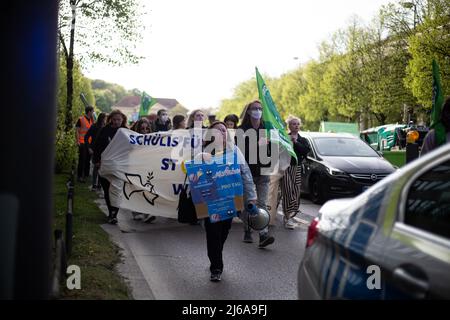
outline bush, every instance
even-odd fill
[[[56,153],[55,166],[55,173],[70,172],[73,164],[75,164],[77,157],[77,147],[75,139],[75,130],[73,129],[68,132],[64,132],[64,130],[57,130],[56,135],[56,144],[55,149]]]

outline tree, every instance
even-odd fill
[[[443,92],[448,95],[450,92],[450,0],[434,0],[429,2],[430,14],[425,18],[423,24],[417,27],[417,32],[409,38],[409,51],[412,57],[407,68],[407,76],[405,79],[405,84],[412,92],[420,104],[424,105],[424,111],[430,112],[432,103],[432,60],[435,59],[440,66],[442,86]]]
[[[134,54],[135,43],[140,39],[141,21],[139,14],[139,8],[136,0],[60,0],[59,27],[58,34],[66,68],[66,79],[67,91],[65,117],[65,131],[68,132],[73,126],[72,110],[73,106],[75,47],[76,42],[83,51],[77,52],[77,60],[82,64],[97,62],[105,62],[111,64],[120,64],[124,62],[136,63],[142,58]]]
[[[56,138],[55,144],[56,146],[56,151],[55,168],[56,172],[60,172],[64,170],[70,170],[71,166],[76,158],[76,151],[75,130],[72,126],[67,132],[65,127],[67,114],[66,109],[67,94],[66,73],[67,69],[63,60],[59,67],[59,86],[58,90],[57,111]],[[83,92],[89,104],[94,104],[94,95],[91,86],[91,81],[82,75],[81,69],[78,63],[75,63],[73,70],[73,81],[74,95],[78,96]],[[85,107],[80,99],[74,101],[73,109],[70,115],[71,118],[75,118],[83,112]]]

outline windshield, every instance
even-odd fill
[[[313,138],[318,154],[325,156],[336,156],[359,157],[378,157],[379,155],[370,147],[365,143],[359,139],[350,138],[334,137],[329,137],[325,138]]]

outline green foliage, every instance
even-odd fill
[[[64,60],[61,59],[59,69],[59,83],[57,101],[57,120],[56,131],[55,150],[56,148],[55,168],[56,172],[68,171],[77,158],[77,150],[75,130],[74,128],[75,124],[74,122],[73,126],[69,131],[65,132],[65,119],[66,115],[65,111],[66,105],[66,94],[67,90],[66,83],[66,70]],[[74,102],[72,112],[72,118],[75,122],[84,113],[85,107],[80,98],[80,93],[84,94],[89,104],[94,105],[94,95],[91,87],[91,83],[89,79],[85,78],[81,72],[79,65],[75,63],[74,70]]]
[[[98,1],[84,0],[76,1],[76,8],[75,43],[78,48],[76,59],[85,66],[99,62],[103,62],[112,65],[120,65],[124,63],[137,63],[143,58],[133,52],[136,48],[136,44],[140,42],[144,28],[142,24],[143,18],[143,8],[140,2],[135,0],[104,0]],[[64,42],[67,48],[69,43],[72,17],[70,4],[71,0],[60,0],[60,14],[59,29],[61,36],[60,40]]]
[[[96,106],[103,112],[107,113],[111,111],[111,107],[118,102],[127,95],[132,95],[132,93],[126,90],[123,86],[116,84],[107,82],[103,80],[97,80],[92,80],[92,87]]]
[[[408,118],[404,111],[411,107],[414,112],[413,118],[420,121],[429,121],[427,114],[430,110],[432,92],[431,63],[434,58],[440,64],[443,92],[450,95],[450,0],[412,0],[406,4],[399,0],[382,7],[370,24],[365,25],[355,17],[347,27],[336,31],[329,40],[322,43],[319,48],[320,57],[278,78],[266,81],[282,117],[286,117],[290,114],[298,116],[303,120],[304,130],[318,130],[321,121],[342,121],[362,124],[361,129],[389,123],[404,122]],[[256,83],[253,79],[241,83],[236,87],[232,98],[223,100],[219,112],[221,116],[231,113],[240,114],[245,104],[257,97]]]
[[[232,99],[226,99],[222,101],[221,106],[216,116],[219,119],[223,120],[227,114],[235,114],[240,116],[243,111],[245,106],[250,102],[254,100],[258,99],[258,94],[256,82],[256,77],[249,80],[241,83],[234,89],[234,93]]]
[[[419,26],[416,34],[412,35],[409,39],[409,51],[412,57],[407,68],[407,76],[405,79],[405,84],[412,92],[420,104],[424,106],[426,110],[431,111],[432,101],[432,60],[435,59],[439,63],[441,74],[441,83],[444,94],[450,95],[450,0],[444,1],[431,1],[430,15],[426,17],[424,23]]]
[[[69,258],[68,265],[78,265],[82,271],[82,290],[68,290],[65,285],[61,287],[61,295],[60,299],[82,299],[87,300],[91,299],[100,300],[120,300],[129,299],[128,289],[124,281],[114,268],[120,261],[120,249],[111,242],[107,233],[103,230],[101,226],[105,221],[105,216],[94,202],[96,195],[88,189],[85,184],[75,184],[74,208],[73,225],[73,243],[72,254]],[[54,202],[54,210],[53,229],[65,230],[65,216],[67,205],[67,191],[66,184],[68,177],[67,175],[55,175],[53,196]]]

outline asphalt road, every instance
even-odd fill
[[[234,221],[224,248],[224,272],[220,283],[209,282],[209,262],[206,252],[206,236],[202,225],[185,225],[171,219],[159,217],[151,224],[146,224],[140,221],[134,221],[129,211],[121,210],[118,217],[119,221],[118,226],[104,225],[104,227],[124,250],[124,262],[118,269],[131,285],[134,299],[183,300],[286,300],[297,299],[297,271],[304,252],[307,228],[306,224],[299,222],[294,230],[285,229],[282,225],[282,218],[279,211],[276,226],[271,229],[275,239],[274,244],[264,249],[258,249],[258,232],[253,233],[255,242],[251,244],[243,243],[243,225],[238,218]],[[306,215],[298,217],[308,221],[317,214],[319,207],[304,199],[301,209]],[[103,199],[98,204],[105,210]]]

